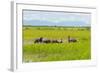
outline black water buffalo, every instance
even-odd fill
[[[43,37],[41,37],[36,39],[35,39],[34,43],[42,43]]]
[[[34,43],[51,43],[51,40],[41,37],[36,39],[35,39]]]
[[[63,43],[62,39],[60,40],[52,40],[52,43]]]
[[[68,35],[68,40],[69,44],[71,42],[77,42],[77,39],[76,38],[72,38],[69,36]]]
[[[59,43],[58,40],[52,40],[52,43]]]
[[[35,39],[34,43],[63,43],[62,39],[60,40],[56,40],[54,39],[52,40],[41,37],[37,39]]]
[[[41,41],[44,43],[51,43],[51,40],[49,39],[45,39],[45,38]]]

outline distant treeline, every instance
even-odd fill
[[[70,28],[90,28],[92,26],[55,26],[57,25],[53,26],[44,26],[46,25],[41,26],[37,26],[27,25],[23,25],[23,27],[57,27]]]
[[[62,26],[55,26],[57,27],[53,26],[23,26],[23,29],[26,30],[32,29],[37,30],[77,30],[81,31],[86,30],[90,30],[92,28],[88,27],[68,27],[64,26],[66,27]]]

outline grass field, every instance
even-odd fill
[[[82,60],[91,59],[91,32],[90,27],[61,27],[53,26],[55,27],[51,26],[53,27],[47,26],[23,26],[23,31],[22,29],[23,33],[23,62],[39,62],[52,61],[56,61],[73,60]],[[63,43],[47,43],[49,44],[43,43],[34,43],[34,39],[38,38],[41,37],[42,37],[50,39],[61,39],[65,42]],[[67,41],[68,39],[68,35],[70,35],[72,37],[77,39],[77,42],[68,43]]]

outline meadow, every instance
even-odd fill
[[[23,31],[23,38],[22,36],[23,40],[23,62],[39,62],[56,61],[63,61],[68,60],[66,61],[75,60],[86,60],[91,59],[91,32],[90,27],[72,27],[50,26],[23,26],[22,33]],[[63,41],[63,43],[47,43],[49,44],[43,43],[34,43],[34,39],[41,37],[42,37],[50,39],[62,39]],[[75,38],[77,39],[77,42],[73,42],[69,43],[68,40],[68,36],[72,36],[70,37]]]

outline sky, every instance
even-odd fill
[[[61,12],[47,11],[37,11],[27,10],[23,10],[23,25],[27,25],[38,26],[90,26],[91,24],[91,14],[87,13],[81,13],[77,12],[79,13],[73,12]]]

